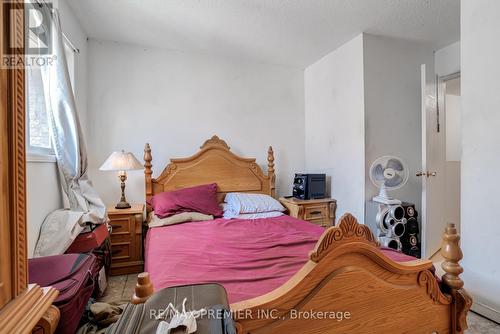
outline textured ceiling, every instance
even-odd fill
[[[266,62],[304,67],[314,62],[362,32],[428,42],[438,48],[459,40],[460,0],[67,0],[73,9],[90,38],[118,41],[193,52],[240,57]]]

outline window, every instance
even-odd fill
[[[26,91],[27,95],[27,116],[28,122],[27,126],[28,140],[28,153],[48,154],[52,154],[53,152],[50,136],[50,132],[49,119],[45,103],[44,90],[42,81],[41,70],[37,67],[27,68],[27,87]]]
[[[40,67],[32,66],[26,69],[27,119],[27,150],[29,154],[40,155],[53,155],[54,153],[51,140],[50,121],[47,111],[41,69]],[[65,41],[64,45],[71,85],[73,88],[74,72],[74,52],[72,47]]]

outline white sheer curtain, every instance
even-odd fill
[[[34,253],[35,257],[62,254],[82,230],[87,222],[98,224],[105,223],[107,219],[106,208],[93,186],[87,175],[87,156],[82,129],[79,120],[74,97],[70,81],[64,47],[59,15],[56,9],[45,8],[42,10],[51,10],[52,14],[51,28],[47,30],[52,34],[53,55],[56,57],[53,63],[42,68],[42,75],[45,98],[51,126],[52,140],[63,187],[69,201],[69,209],[56,210],[48,215],[42,225],[39,238]]]

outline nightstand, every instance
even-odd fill
[[[118,275],[135,273],[139,273],[143,271],[143,257],[142,232],[144,204],[134,204],[130,209],[117,209],[114,207],[108,207],[108,215],[110,220],[110,224],[112,228],[111,237],[111,250],[112,256],[111,271],[111,275]]]
[[[289,216],[308,221],[315,224],[325,227],[331,226],[335,224],[335,216],[337,204],[335,199],[328,198],[322,199],[301,200],[294,198],[280,198],[281,204],[287,208]]]

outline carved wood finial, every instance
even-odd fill
[[[131,302],[133,304],[140,304],[145,302],[154,292],[153,286],[151,282],[149,272],[144,272],[139,274],[137,279],[137,283],[135,287],[135,291],[132,297]]]
[[[276,178],[274,166],[274,154],[272,146],[269,146],[268,151],[268,176],[270,184],[270,195],[275,198],[275,178]]]
[[[274,154],[272,146],[269,146],[268,151],[268,171],[269,173],[273,173],[275,172],[274,167]]]
[[[152,164],[151,165],[152,158],[150,144],[148,143],[146,143],[144,151],[144,159],[145,163],[144,166],[146,170],[146,171],[151,170]]]
[[[145,163],[144,164],[145,169],[144,172],[145,176],[146,192],[146,197],[151,196],[152,194],[152,165],[151,160],[152,162],[152,157],[150,145],[149,143],[146,143],[144,151],[144,159]]]
[[[366,225],[362,225],[358,223],[356,218],[351,213],[346,213],[341,218],[338,225],[327,229],[323,234],[316,245],[315,249],[311,252],[309,256],[312,261],[317,263],[318,262],[334,249],[345,242],[355,240],[371,244],[378,247],[378,243],[370,230]]]
[[[443,235],[442,240],[441,254],[445,260],[441,265],[446,274],[443,277],[443,281],[452,289],[457,290],[463,287],[464,283],[460,277],[460,275],[464,269],[460,266],[459,262],[463,257],[462,251],[459,244],[460,238],[455,225],[450,223],[447,226]]]
[[[472,299],[463,288],[464,283],[460,277],[460,275],[463,271],[463,269],[458,262],[464,257],[460,245],[460,236],[457,231],[455,224],[449,223],[446,228],[442,238],[441,254],[445,260],[441,265],[445,273],[442,278],[446,286],[450,288],[452,297],[454,301],[454,306],[452,312],[452,326],[456,333],[462,333],[467,327],[467,323],[466,316],[472,304]]]
[[[200,149],[204,149],[210,147],[217,147],[222,148],[226,150],[230,150],[230,148],[225,141],[221,139],[216,135],[215,135],[210,138],[211,139],[206,140],[202,146],[201,145]]]

